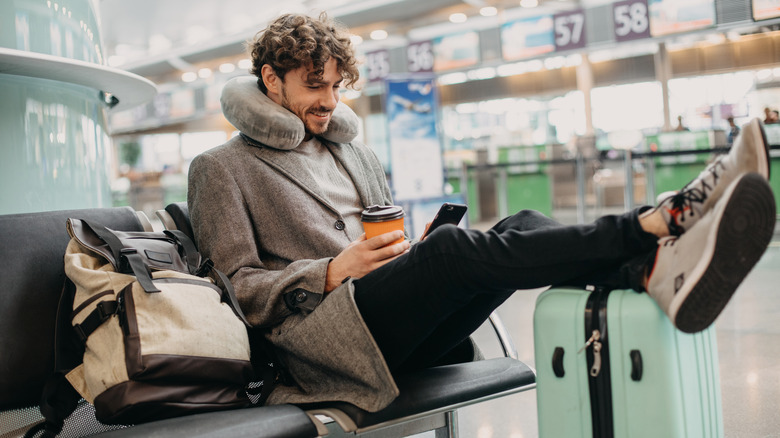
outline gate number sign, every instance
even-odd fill
[[[555,43],[556,51],[561,51],[585,47],[586,42],[585,31],[585,13],[583,9],[556,14],[553,19],[554,30],[555,34]]]
[[[616,2],[613,5],[614,29],[616,41],[620,42],[625,41],[650,37],[650,30],[647,0],[628,0]]]

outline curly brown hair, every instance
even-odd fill
[[[309,66],[313,67],[309,75],[310,80],[321,79],[324,72],[324,65],[332,56],[337,62],[338,71],[344,79],[346,87],[353,87],[359,78],[356,58],[347,30],[332,20],[323,12],[317,19],[301,14],[285,14],[270,23],[267,28],[259,32],[246,45],[252,60],[252,67],[250,72],[258,77],[258,85],[263,92],[267,94],[267,89],[262,79],[261,70],[263,65],[268,64],[273,68],[275,74],[283,81],[286,73],[302,66]]]

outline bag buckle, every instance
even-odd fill
[[[87,338],[88,340],[88,335],[84,330],[81,325],[82,324],[77,324],[72,327],[82,344],[86,344]]]
[[[203,277],[209,273],[212,269],[214,265],[213,261],[207,258],[202,262],[200,266],[195,273],[196,276]]]
[[[82,323],[73,325],[73,328],[81,342],[85,344],[88,338],[97,328],[114,315],[119,313],[121,304],[116,301],[101,301],[95,305],[95,309],[86,317]]]
[[[137,254],[137,250],[134,248],[122,248],[119,253],[120,258],[119,262],[120,264],[119,268],[119,272],[128,273],[132,272],[129,259],[127,257],[128,255]]]
[[[118,312],[119,308],[116,301],[100,301],[96,306],[100,320],[104,321],[112,316]]]

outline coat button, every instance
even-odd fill
[[[295,299],[297,303],[302,303],[306,301],[308,297],[306,292],[300,291],[302,292],[299,292],[295,295]]]
[[[337,220],[334,225],[336,229],[340,231],[345,229],[345,223],[341,220]]]

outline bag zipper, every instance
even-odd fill
[[[597,288],[588,298],[585,311],[585,332],[588,337],[583,348],[587,350],[588,379],[590,392],[592,427],[592,438],[614,438],[611,384],[608,341],[607,314],[607,302],[610,291]]]

